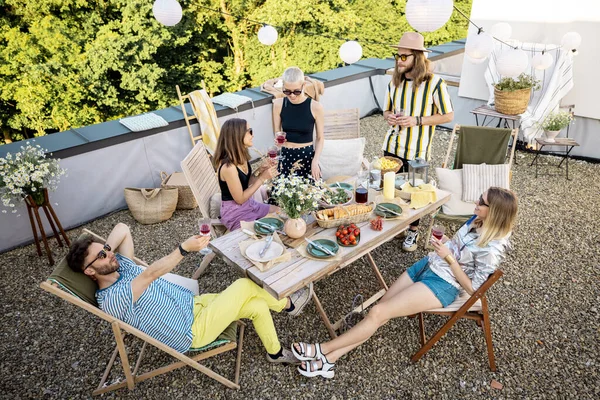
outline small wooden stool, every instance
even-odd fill
[[[41,205],[37,204],[31,195],[27,196],[25,200],[32,230],[39,257],[42,253],[36,227],[36,221],[40,232],[45,248],[50,264],[53,265],[54,261],[43,226],[40,216],[39,208],[42,208],[52,229],[60,247],[64,247],[60,237],[61,233],[67,246],[70,246],[70,242],[57,217],[50,203],[47,190],[45,187],[43,190],[44,199]],[[35,214],[35,222],[33,217]],[[55,228],[58,227],[59,231]]]

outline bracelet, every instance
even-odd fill
[[[453,255],[452,254],[448,254],[445,258],[444,256],[444,260],[450,265],[455,262],[457,262]]]
[[[189,253],[188,251],[184,250],[181,244],[179,244],[178,249],[179,247],[180,254],[184,257],[188,255]]]

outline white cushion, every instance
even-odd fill
[[[509,189],[509,174],[510,168],[509,164],[489,165],[484,163],[479,165],[469,164],[463,164],[463,187],[462,200],[467,202],[478,200],[481,194],[491,187],[497,187]]]
[[[219,192],[213,195],[210,199],[209,213],[209,217],[212,219],[219,219],[220,217],[220,209],[222,200],[221,199],[221,193]]]
[[[442,206],[442,213],[449,215],[473,215],[475,206],[473,202],[462,202],[463,182],[463,173],[462,169],[458,169],[454,170],[445,168],[436,168],[436,173],[438,180],[438,185],[440,189],[451,193],[450,200]]]
[[[453,303],[444,308],[439,308],[428,310],[428,312],[451,312],[458,311],[459,308],[462,307],[471,296],[463,290],[461,290],[459,295]],[[481,300],[479,298],[469,309],[469,311],[474,312],[481,312],[482,308]]]
[[[338,140],[325,140],[323,149],[321,154],[320,161],[321,173],[324,181],[334,176],[355,176],[361,167],[366,139],[362,138]]]

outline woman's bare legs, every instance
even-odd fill
[[[404,272],[392,285],[387,291],[384,296],[380,299],[378,303],[384,302],[392,298],[397,294],[411,285],[415,283],[413,281],[410,277],[407,272]]]

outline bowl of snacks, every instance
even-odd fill
[[[326,209],[341,205],[349,205],[353,199],[352,192],[348,190],[341,188],[329,188],[331,189],[326,191],[319,203],[320,207]]]
[[[351,224],[346,226],[341,224],[336,231],[336,236],[337,242],[340,246],[347,247],[351,247],[355,246],[359,243],[360,239],[360,230],[355,224]]]
[[[382,179],[384,174],[388,172],[392,172],[397,173],[402,166],[402,161],[393,157],[385,156],[378,159],[374,166],[377,169],[381,170]]]

